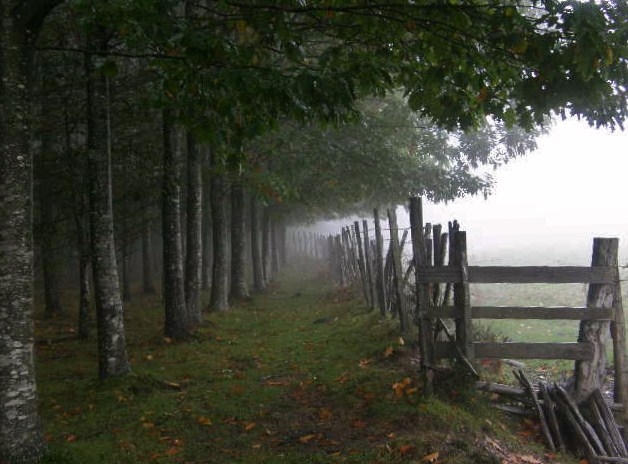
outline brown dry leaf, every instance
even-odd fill
[[[405,456],[414,452],[416,448],[415,446],[410,444],[405,444],[407,445],[401,445],[399,448],[400,455],[401,454]]]
[[[288,380],[269,380],[264,382],[264,384],[268,386],[286,386],[290,384],[290,381]]]
[[[168,337],[164,337],[163,340],[166,344],[172,344],[174,340],[172,338]]]
[[[359,366],[362,368],[366,368],[372,361],[371,359],[364,359],[359,362]]]
[[[366,427],[367,425],[368,424],[364,421],[359,419],[355,419],[357,420],[352,421],[351,425],[353,428],[362,429]]]
[[[150,421],[146,421],[142,423],[142,427],[149,429],[153,428],[155,427],[155,423]]]
[[[398,339],[398,344],[402,346],[405,345],[405,341],[401,335]]]
[[[429,454],[422,457],[420,462],[433,463],[434,463],[438,460],[439,456],[439,452],[435,452],[430,454]]]
[[[307,434],[309,435],[305,435],[298,438],[299,442],[306,444],[316,437],[316,434]]]
[[[324,407],[320,409],[318,413],[318,416],[321,421],[324,421],[330,418],[333,414],[333,412],[328,408]]]
[[[177,448],[173,446],[174,447],[171,447],[165,451],[165,455],[170,456],[172,456],[178,454],[180,450]]]
[[[542,461],[538,460],[536,457],[528,455],[522,455],[524,456],[519,456],[520,461],[526,464],[542,464]]]
[[[249,431],[256,427],[256,423],[252,422],[247,422],[243,424],[243,427],[245,431]]]
[[[207,426],[212,425],[212,420],[206,417],[202,416],[197,418],[197,421],[199,424]]]
[[[392,346],[389,346],[384,350],[383,355],[384,358],[389,358],[394,352],[394,350]]]
[[[77,440],[77,436],[73,434],[69,434],[71,435],[66,436],[65,440],[70,443],[73,442],[75,442]]]
[[[176,382],[168,381],[163,381],[164,385],[174,389],[181,389],[181,384]]]

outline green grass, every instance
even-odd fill
[[[266,294],[258,295],[223,314],[209,314],[193,340],[180,343],[162,337],[162,308],[158,297],[138,298],[126,308],[129,352],[134,373],[126,378],[96,381],[96,343],[73,340],[73,319],[37,323],[38,380],[45,431],[50,447],[47,463],[337,463],[395,463],[420,462],[424,457],[438,453],[438,463],[499,463],[505,458],[485,437],[495,441],[504,452],[542,455],[542,447],[530,443],[530,429],[498,414],[470,385],[469,379],[448,374],[437,377],[437,396],[428,400],[421,395],[414,350],[400,344],[394,321],[382,321],[360,303],[353,291],[332,288],[319,272],[288,268]]]

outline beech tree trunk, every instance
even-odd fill
[[[151,219],[145,219],[143,224],[142,243],[142,269],[143,293],[148,294],[154,294],[155,292],[152,259],[153,248],[152,245],[152,234]]]
[[[264,273],[264,280],[267,284],[273,279],[272,264],[272,221],[270,216],[268,207],[263,209],[262,226],[262,262]]]
[[[189,321],[193,325],[201,324],[202,318],[200,299],[202,253],[202,201],[203,197],[201,163],[201,153],[193,135],[188,131],[187,136],[187,219],[186,230],[187,234],[185,286],[185,295]]]
[[[167,337],[178,339],[184,339],[190,337],[190,326],[185,298],[184,285],[182,237],[180,218],[181,214],[179,176],[180,161],[178,157],[179,152],[173,145],[174,131],[172,117],[169,109],[163,109],[163,157],[162,200],[163,272],[165,315],[165,323],[164,332]]]
[[[93,55],[86,54],[87,96],[87,134],[90,232],[92,255],[92,268],[97,318],[98,344],[98,372],[101,379],[124,375],[131,371],[127,357],[123,313],[123,306],[119,283],[114,236],[112,199],[111,156],[108,107],[108,86],[106,78],[94,70]],[[103,42],[91,44],[101,50],[106,51],[106,44]]]
[[[229,307],[228,299],[229,285],[229,261],[228,238],[227,209],[228,196],[227,182],[224,176],[223,169],[217,155],[214,151],[211,155],[212,178],[211,176],[211,199],[213,246],[213,258],[212,281],[210,304],[210,309],[214,311],[226,311]]]
[[[213,252],[212,223],[212,213],[210,203],[210,195],[209,188],[205,188],[202,216],[202,254],[201,277],[201,286],[202,290],[211,290]]]
[[[122,227],[123,241],[121,256],[122,262],[122,274],[123,296],[123,302],[130,302],[132,299],[131,265],[130,261],[131,255],[131,247],[129,243],[130,239],[126,225]]]
[[[260,215],[260,205],[256,198],[252,197],[251,200],[251,219],[250,223],[251,245],[252,266],[253,282],[255,291],[263,291],[267,285],[264,274],[264,269],[262,257],[262,246],[261,239],[262,239]]]
[[[50,203],[51,195],[43,185],[40,189],[41,223],[42,234],[40,242],[43,273],[44,295],[44,318],[51,318],[59,316],[62,312],[62,306],[60,300],[60,288],[58,275],[59,267],[59,261],[56,249],[59,243],[55,229],[54,206]]]
[[[249,296],[246,280],[246,250],[245,221],[245,194],[243,186],[239,179],[233,182],[231,188],[231,203],[232,207],[231,212],[231,286],[230,295],[233,300],[245,298]]]
[[[36,5],[26,2],[0,0],[0,99],[2,106],[0,115],[0,236],[0,462],[37,462],[45,452],[46,447],[38,414],[38,399],[34,360],[32,212],[32,183],[33,165],[28,143],[30,128],[30,92],[33,46],[40,23],[55,3],[43,1]]]

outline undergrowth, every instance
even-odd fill
[[[545,456],[533,425],[514,422],[491,409],[486,398],[477,394],[470,380],[462,374],[443,373],[436,378],[437,395],[428,399],[422,395],[415,350],[401,343],[394,321],[383,321],[373,312],[369,312],[351,290],[331,287],[322,273],[293,268],[286,270],[264,295],[255,295],[226,312],[208,314],[192,341],[180,342],[162,337],[163,316],[159,297],[136,298],[126,309],[129,354],[134,372],[125,378],[97,381],[95,341],[81,342],[74,339],[71,318],[37,323],[37,366],[42,415],[50,452],[44,463],[338,463],[508,463],[571,462],[565,457]]]

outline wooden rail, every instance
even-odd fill
[[[595,267],[561,266],[554,267],[540,266],[468,266],[468,283],[515,283],[519,284],[530,283],[578,283],[611,284],[619,280],[617,268],[609,267]],[[462,283],[461,267],[457,266],[445,266],[439,267],[419,266],[417,279],[421,283]]]

